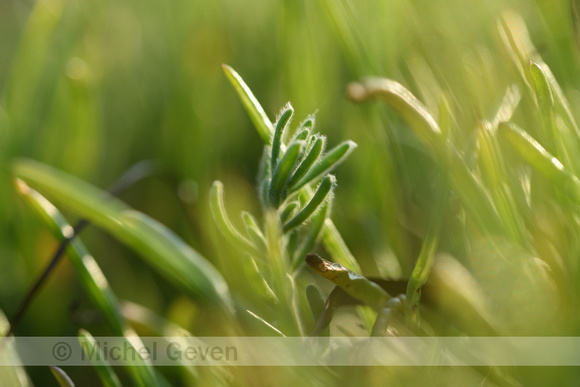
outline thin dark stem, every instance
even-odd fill
[[[13,333],[31,304],[50,275],[61,260],[67,247],[81,231],[85,229],[90,223],[87,219],[82,219],[73,227],[74,233],[70,236],[64,238],[60,243],[51,260],[42,273],[29,290],[13,316],[10,320],[9,324],[9,328],[5,336],[9,336]],[[118,180],[107,190],[113,196],[118,196],[125,190],[140,180],[159,172],[160,168],[155,162],[148,160],[137,163],[133,166]]]

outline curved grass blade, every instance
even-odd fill
[[[520,90],[515,83],[507,88],[506,92],[498,110],[495,115],[491,124],[492,128],[496,128],[499,123],[502,122],[509,121],[513,115],[521,99],[521,94]]]
[[[154,267],[168,278],[181,284],[185,289],[193,294],[203,296],[216,304],[229,315],[234,314],[233,305],[226,282],[218,271],[205,259],[167,228],[148,216],[132,209],[119,200],[85,182],[44,164],[26,159],[20,159],[13,164],[13,171],[16,176],[36,187],[62,204],[110,232],[114,236],[136,250]]]
[[[352,151],[357,147],[356,143],[349,140],[340,144],[331,150],[316,164],[311,168],[308,171],[303,178],[288,188],[288,192],[292,193],[298,190],[307,184],[326,174],[331,172],[334,168],[345,160]]]
[[[531,79],[531,74],[525,70],[529,63],[530,59],[540,66],[542,69],[547,81],[551,86],[553,94],[556,112],[561,116],[566,125],[572,130],[575,135],[576,139],[580,138],[580,131],[572,113],[568,100],[550,69],[542,60],[532,42],[523,18],[519,15],[509,11],[504,12],[498,23],[498,27],[506,48],[517,66],[522,77],[530,86],[532,83]]]
[[[438,155],[440,155],[444,147],[443,138],[441,131],[435,120],[424,105],[407,89],[397,82],[384,78],[368,78],[359,83],[352,83],[348,86],[347,93],[349,97],[358,102],[364,101],[373,97],[380,97],[386,100],[389,104],[395,108],[414,132],[416,136],[420,139]]]
[[[258,226],[256,220],[249,212],[243,211],[242,214],[242,219],[244,222],[246,227],[246,231],[253,245],[257,247],[258,246],[266,247],[266,243],[265,238],[262,232]]]
[[[50,366],[50,370],[60,386],[63,387],[74,387],[75,385],[71,378],[59,367],[54,366]]]
[[[67,254],[87,294],[98,307],[107,322],[108,327],[114,335],[132,337],[128,342],[138,347],[143,346],[136,334],[127,325],[121,315],[118,301],[100,268],[94,259],[89,253],[80,239],[74,238],[67,247]],[[18,189],[25,200],[40,216],[45,222],[54,236],[58,239],[74,237],[73,229],[59,211],[48,200],[21,181],[17,181]],[[155,376],[145,360],[129,365],[130,374],[136,385],[146,386],[156,382]]]
[[[38,92],[37,88],[41,83],[42,72],[47,68],[46,63],[51,54],[52,42],[57,34],[58,26],[64,16],[64,12],[66,8],[66,2],[62,0],[44,0],[35,2],[34,6],[30,12],[17,49],[14,57],[10,75],[5,79],[9,82],[5,86],[4,105],[12,117],[17,120],[25,119],[27,112],[29,113],[31,108],[31,101],[35,100],[34,95]]]
[[[335,261],[350,270],[359,271],[361,270],[359,265],[340,234],[340,233],[330,218],[325,219],[325,226],[322,235],[322,241],[326,250]]]
[[[416,310],[421,297],[421,287],[426,283],[432,268],[434,261],[435,254],[438,248],[441,235],[443,219],[447,207],[444,204],[447,197],[446,192],[442,187],[440,187],[429,221],[429,222],[420,252],[409,280],[407,286],[406,296],[407,304],[411,311]]]
[[[200,340],[194,339],[194,335],[182,327],[149,309],[141,305],[130,302],[124,301],[121,310],[123,315],[131,324],[142,328],[152,335],[166,338],[168,344],[173,343],[177,343],[185,348],[195,343],[206,345]],[[210,373],[213,384],[217,386],[229,386],[233,377],[229,367],[203,367]],[[184,376],[188,378],[192,382],[186,385],[198,385],[200,381],[200,373],[196,367],[192,367],[185,358],[180,357],[176,362],[184,372]]]
[[[325,308],[325,301],[322,295],[317,287],[313,285],[308,285],[306,289],[306,295],[312,314],[315,324],[319,321],[324,312]],[[315,331],[316,335],[329,336],[330,331],[327,325],[322,332],[316,332]],[[314,326],[312,331],[314,332]]]
[[[440,128],[444,141],[449,141],[451,134],[451,129],[453,118],[452,108],[449,100],[450,98],[446,93],[442,93],[438,101],[438,109],[439,117],[438,127]]]
[[[300,226],[318,210],[327,199],[336,185],[336,179],[333,175],[329,175],[323,178],[311,200],[301,211],[283,226],[283,232],[286,233],[296,227]]]
[[[363,101],[369,98],[379,96],[383,98],[396,109],[416,135],[421,140],[429,147],[443,167],[449,170],[448,175],[453,188],[461,199],[463,204],[472,215],[478,223],[482,230],[489,232],[503,232],[503,226],[495,208],[487,193],[481,184],[468,169],[461,157],[445,140],[436,122],[425,106],[409,91],[398,83],[388,79],[380,78],[371,78],[359,83],[350,84],[348,92],[351,98],[356,101]]]
[[[15,365],[10,367],[6,366],[0,367],[0,379],[6,386],[25,387],[32,386],[32,384],[28,377],[24,368],[22,365]],[[21,361],[17,352],[14,344],[5,339],[0,346],[0,361],[12,364],[21,364]],[[10,325],[8,320],[0,308],[0,337],[5,337],[3,333],[9,330]]]
[[[547,151],[534,139],[526,132],[514,124],[510,123],[503,123],[498,126],[499,133],[523,159],[543,176],[568,195],[575,203],[580,204],[580,180],[568,170],[564,166],[559,160]]]
[[[556,146],[557,142],[556,137],[558,134],[556,129],[554,105],[554,98],[547,79],[541,68],[537,63],[530,61],[529,68],[539,107],[541,120],[544,134],[544,140],[547,151],[559,156],[560,156]]]
[[[480,126],[478,136],[479,155],[480,167],[484,182],[489,188],[500,217],[505,227],[507,234],[514,240],[521,243],[525,243],[525,227],[523,223],[511,190],[508,184],[507,172],[499,146],[497,142],[497,131],[493,128],[489,122],[483,122]]]
[[[276,295],[273,291],[270,286],[267,282],[264,276],[260,271],[253,257],[246,255],[243,261],[243,269],[245,277],[246,282],[250,285],[251,289],[261,298],[269,302],[278,303],[279,301]]]
[[[222,67],[228,79],[233,86],[239,97],[251,120],[263,141],[266,145],[270,145],[273,130],[273,126],[266,113],[249,88],[238,73],[231,68],[230,66],[223,64]]]
[[[106,387],[122,387],[121,383],[118,377],[105,359],[106,358],[93,337],[88,331],[81,329],[79,332],[79,342],[82,349],[87,355],[94,353],[97,353],[96,358],[91,355],[93,365],[97,373],[102,384]]]
[[[251,241],[246,238],[240,233],[236,229],[229,219],[226,212],[223,198],[224,194],[223,184],[219,181],[214,181],[210,191],[210,207],[214,220],[222,234],[234,245],[240,247],[242,250],[255,252],[255,248]]]
[[[306,258],[307,264],[317,273],[331,281],[341,288],[351,296],[376,310],[380,310],[392,297],[377,284],[362,276],[347,269],[340,265],[323,259],[315,254],[308,254]]]
[[[459,154],[454,150],[449,153],[450,159],[447,173],[452,187],[460,199],[462,204],[474,219],[482,230],[491,233],[501,233],[505,230],[497,211],[487,192],[481,183],[467,167]]]

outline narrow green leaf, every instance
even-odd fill
[[[84,286],[87,293],[93,300],[105,317],[108,325],[112,332],[116,335],[122,335],[126,327],[118,309],[118,301],[98,265],[78,237],[70,242],[66,252],[80,278],[80,283]],[[59,240],[72,237],[74,231],[72,227],[55,207],[45,198],[37,192],[29,187],[22,180],[17,180],[17,186],[20,193],[30,207],[38,213],[50,229],[53,235]]]
[[[420,139],[438,155],[442,152],[444,146],[443,137],[440,129],[435,120],[424,105],[408,90],[400,84],[392,80],[384,78],[369,78],[359,83],[351,83],[348,87],[347,93],[349,97],[356,101],[364,101],[373,97],[380,97],[386,100],[389,104],[395,108],[414,132],[416,136]]]
[[[264,300],[271,303],[278,303],[279,301],[277,297],[273,291],[268,283],[266,282],[265,277],[260,271],[253,257],[246,255],[243,260],[243,268],[245,276],[244,277],[246,281],[257,295]]]
[[[297,161],[304,147],[304,143],[301,141],[291,143],[272,176],[268,192],[268,201],[271,206],[276,209],[278,208],[285,198],[288,191],[286,188],[286,183],[289,178],[291,172],[295,167]]]
[[[516,84],[512,84],[514,85],[509,86],[506,91],[499,108],[494,117],[491,125],[494,129],[501,122],[509,121],[513,115],[521,99],[521,94],[520,90]]]
[[[115,336],[130,336],[134,339],[128,342],[138,346],[142,344],[135,333],[125,322],[121,315],[118,301],[100,268],[94,259],[89,253],[79,238],[74,238],[67,247],[67,253],[85,291],[106,319],[108,327]],[[45,198],[37,192],[29,187],[22,181],[17,179],[17,188],[30,207],[36,211],[45,222],[55,237],[59,240],[72,237],[73,229],[59,211]],[[152,368],[148,362],[143,361],[129,366],[130,376],[135,384],[143,386],[151,385],[156,380]]]
[[[440,128],[444,141],[448,141],[450,138],[452,121],[453,119],[449,97],[446,93],[442,93],[439,99],[438,104],[439,119],[438,126]]]
[[[70,377],[59,367],[54,366],[50,366],[50,370],[60,386],[63,387],[74,387],[75,385]]]
[[[534,94],[532,74],[528,69],[531,58],[541,69],[544,77],[552,92],[557,126],[558,128],[556,135],[563,139],[562,148],[567,150],[568,159],[562,159],[574,173],[580,173],[580,162],[577,157],[572,157],[580,152],[580,130],[571,110],[570,105],[565,95],[552,72],[539,55],[537,50],[532,43],[528,30],[522,17],[514,12],[504,12],[498,23],[499,31],[508,53],[510,54],[523,79],[529,87],[530,92]],[[554,154],[558,157],[567,155]]]
[[[524,243],[525,239],[525,232],[521,217],[509,187],[506,169],[496,136],[497,131],[494,130],[489,122],[483,122],[480,126],[478,137],[480,169],[481,169],[484,182],[489,188],[500,218],[505,227],[505,229],[511,238],[517,242]]]
[[[261,105],[259,103],[249,88],[238,73],[233,70],[230,66],[223,64],[222,66],[228,79],[233,86],[239,97],[251,120],[263,141],[266,145],[270,145],[273,130],[273,126]]]
[[[335,261],[348,269],[356,271],[361,271],[360,266],[346,244],[332,220],[328,218],[325,221],[325,225],[322,236],[323,243],[326,250]]]
[[[308,285],[306,289],[306,293],[307,299],[315,322],[319,317],[324,309],[324,305],[325,301],[322,295],[317,287],[313,285]]]
[[[577,177],[567,170],[561,162],[547,151],[534,139],[526,132],[514,124],[510,123],[502,123],[498,128],[500,134],[521,157],[543,176],[568,195],[575,203],[580,204],[580,181]]]
[[[256,246],[261,246],[265,247],[266,245],[265,238],[262,232],[257,224],[256,219],[249,213],[243,210],[242,214],[242,218],[246,226],[246,231],[252,242],[253,246],[258,247]]]
[[[529,69],[531,74],[531,78],[536,92],[536,96],[538,103],[543,130],[545,144],[547,151],[552,153],[558,156],[556,145],[557,144],[556,140],[557,132],[555,120],[554,101],[552,92],[546,76],[538,64],[530,61]]]
[[[246,310],[248,314],[259,322],[260,322],[262,327],[266,327],[269,333],[274,333],[276,336],[285,337],[287,336],[281,331],[273,325],[268,322],[264,319],[253,312],[249,310]]]
[[[313,215],[303,242],[298,251],[293,255],[292,266],[293,271],[297,270],[299,266],[303,264],[305,256],[312,251],[318,241],[320,240],[325,223],[329,216],[332,201],[332,197],[329,197],[322,205],[316,214]]]
[[[13,171],[16,176],[54,199],[63,205],[108,231],[114,236],[141,254],[149,263],[170,280],[178,282],[189,292],[203,296],[215,303],[228,314],[233,314],[233,306],[227,285],[220,273],[206,260],[171,231],[153,219],[137,211],[133,210],[119,200],[85,182],[44,164],[26,159],[20,159],[13,164]]]
[[[410,278],[407,285],[406,299],[408,307],[412,310],[419,304],[421,293],[421,288],[426,282],[433,266],[435,254],[438,248],[440,239],[443,220],[443,216],[447,211],[445,204],[447,198],[446,191],[440,186],[431,214],[421,249]]]
[[[0,380],[5,386],[26,387],[33,386],[27,375],[23,365],[15,365],[8,367],[6,366],[0,367]],[[10,342],[7,340],[2,343],[2,347],[0,347],[0,361],[13,364],[22,364],[14,342]],[[0,337],[5,337],[5,332],[9,332],[10,325],[8,320],[2,310],[0,308]]]
[[[289,179],[287,183],[289,187],[292,187],[305,176],[314,164],[318,161],[319,157],[323,151],[325,146],[326,140],[324,137],[317,137],[311,147],[307,154]]]
[[[236,229],[229,219],[226,212],[224,202],[224,191],[223,184],[219,181],[214,181],[210,191],[210,207],[214,220],[222,234],[235,246],[237,246],[242,250],[255,252],[256,248],[252,243],[240,233]]]
[[[5,100],[4,104],[7,111],[15,120],[25,119],[30,110],[35,94],[42,83],[41,78],[47,66],[47,61],[53,54],[50,49],[55,47],[51,44],[57,33],[59,24],[62,20],[67,3],[63,0],[42,0],[36,2],[29,12],[25,27],[21,33],[20,41],[14,54],[10,76],[6,77],[7,83],[3,89],[5,93]]]
[[[310,133],[309,129],[305,129],[307,128],[300,130],[295,136],[293,141],[304,141],[309,137]]]
[[[282,222],[287,222],[290,218],[291,217],[295,215],[296,211],[298,211],[300,206],[299,203],[294,201],[295,202],[288,203],[284,208],[281,214],[280,213],[280,218]]]
[[[294,292],[292,278],[288,273],[290,272],[290,261],[285,248],[285,237],[282,233],[282,227],[280,223],[278,212],[270,210],[265,213],[266,234],[268,243],[267,263],[270,270],[271,275],[269,283],[280,302],[276,305],[277,321],[276,327],[287,335],[301,335],[301,325],[297,315],[293,300]]]
[[[105,359],[106,359],[101,349],[96,342],[94,338],[88,331],[81,329],[79,332],[79,342],[82,349],[87,355],[94,353],[97,357],[93,357],[92,363],[98,375],[100,380],[105,387],[120,387],[122,386],[117,376],[111,367]]]
[[[357,299],[376,310],[382,309],[391,296],[377,284],[358,274],[353,272],[338,264],[323,259],[315,254],[309,254],[306,258],[307,264],[317,273],[339,286],[351,296]]]
[[[281,153],[283,144],[282,145],[282,141],[286,127],[287,127],[293,115],[294,111],[289,102],[283,107],[275,126],[274,136],[272,140],[271,155],[270,162],[271,160],[271,174],[274,175],[274,171],[277,169],[277,165],[280,153]]]
[[[455,149],[445,142],[441,132],[433,117],[426,108],[413,94],[398,83],[384,78],[371,78],[361,83],[354,83],[349,86],[349,95],[356,101],[362,101],[372,97],[380,96],[394,107],[414,132],[416,136],[428,146],[442,167],[446,169],[453,188],[461,199],[463,204],[475,219],[482,230],[489,232],[501,232],[503,227],[496,210],[486,191],[480,183],[468,169],[464,161]]]
[[[316,212],[327,199],[327,198],[336,185],[336,178],[332,175],[328,175],[322,180],[310,202],[295,216],[283,226],[283,232],[285,233],[296,227],[300,226]]]
[[[315,127],[315,115],[313,114],[309,116],[300,124],[299,129],[310,130]]]
[[[447,174],[453,189],[470,215],[474,218],[481,230],[490,233],[501,233],[505,230],[497,211],[486,190],[478,179],[466,166],[465,162],[454,149],[449,155],[448,170]]]
[[[454,258],[446,254],[438,254],[437,263],[433,268],[428,285],[437,291],[437,296],[433,301],[436,308],[450,316],[451,320],[467,333],[473,336],[500,336],[502,332],[492,311],[489,298],[472,273]]]
[[[349,140],[340,144],[331,150],[316,164],[310,168],[303,178],[288,188],[289,193],[295,192],[307,184],[326,174],[331,172],[335,167],[345,160],[348,156],[357,146],[355,143]]]
[[[323,314],[325,306],[325,301],[322,295],[317,287],[313,285],[308,285],[306,289],[306,295],[313,318],[315,323],[319,320],[320,316]],[[323,336],[329,336],[329,329],[327,326],[324,331],[320,334]]]

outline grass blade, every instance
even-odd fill
[[[503,123],[498,127],[499,133],[522,158],[530,165],[553,184],[568,195],[575,203],[580,204],[580,180],[568,170],[564,166],[557,158],[552,155],[545,149],[533,138],[526,132],[514,124],[510,123]]]
[[[171,231],[153,219],[129,207],[119,200],[85,182],[44,164],[26,159],[20,159],[13,164],[13,171],[16,176],[37,188],[80,215],[108,231],[115,237],[137,251],[153,266],[170,280],[178,282],[190,293],[202,296],[215,303],[224,311],[229,314],[233,313],[233,305],[226,282],[218,271],[206,260]]]
[[[356,271],[360,271],[360,266],[351,252],[331,219],[326,219],[322,237],[323,244],[326,250],[335,261],[348,269]]]
[[[354,101],[360,102],[375,97],[380,97],[386,100],[389,104],[395,108],[414,132],[416,136],[420,139],[438,155],[440,155],[444,146],[442,133],[434,118],[423,104],[407,89],[397,82],[384,78],[369,78],[359,83],[352,83],[348,86],[347,93]]]
[[[27,375],[23,366],[19,365],[13,366],[4,366],[0,367],[0,380],[4,384],[8,386],[23,387],[27,387],[32,385]],[[12,364],[21,364],[20,359],[15,347],[14,343],[4,341],[0,349],[0,361]],[[8,320],[1,309],[0,311],[0,337],[4,337],[4,333],[8,331],[10,326]]]
[[[306,295],[308,302],[315,324],[319,320],[321,316],[324,312],[325,305],[325,301],[322,295],[317,287],[313,285],[308,285],[306,289]],[[329,328],[327,326],[319,335],[325,336],[329,336],[330,332]]]
[[[446,192],[440,187],[431,215],[421,249],[407,286],[406,298],[408,307],[413,311],[418,306],[421,296],[421,288],[426,282],[431,271],[439,244],[442,228],[443,218],[447,208],[444,204],[447,197]]]
[[[215,222],[223,235],[234,245],[245,251],[250,251],[254,252],[255,248],[250,240],[246,238],[240,233],[236,229],[229,219],[226,212],[223,198],[224,196],[223,190],[224,192],[223,184],[219,181],[215,181],[212,186],[210,192],[210,209]]]
[[[471,214],[482,229],[488,232],[501,232],[503,228],[501,221],[493,204],[484,188],[474,175],[469,170],[457,151],[446,142],[435,120],[424,105],[409,91],[398,83],[388,79],[380,78],[370,78],[360,83],[354,83],[349,86],[348,95],[356,101],[363,101],[373,97],[380,96],[393,106],[414,132],[417,137],[427,145],[443,168],[448,169],[448,174],[452,187],[461,199],[463,204]]]
[[[75,385],[71,378],[59,367],[54,366],[50,366],[50,370],[60,386],[63,387],[74,387]]]
[[[79,332],[79,342],[81,347],[86,354],[96,353],[96,360],[93,360],[92,363],[98,375],[100,380],[105,387],[120,387],[122,386],[117,376],[111,367],[105,359],[104,355],[92,335],[88,331],[81,329]]]
[[[556,146],[557,142],[556,140],[557,132],[556,128],[553,96],[547,79],[540,66],[532,61],[530,61],[529,69],[531,74],[531,78],[536,92],[536,97],[538,102],[544,135],[544,141],[547,151],[559,156],[560,156]]]
[[[97,263],[87,250],[79,238],[74,238],[67,247],[67,254],[73,265],[83,287],[88,295],[99,309],[106,319],[108,327],[115,336],[129,336],[133,338],[128,342],[138,347],[143,346],[135,333],[129,328],[120,314],[120,309],[118,301]],[[59,239],[72,237],[71,233],[73,229],[62,215],[48,200],[21,181],[17,181],[18,189],[25,200],[40,216],[48,226],[54,236]],[[156,381],[155,377],[147,362],[142,361],[133,365],[129,365],[131,377],[136,385],[147,386]]]
[[[266,145],[270,145],[273,130],[273,126],[261,105],[255,97],[250,89],[237,72],[233,70],[230,66],[223,64],[222,67],[228,79],[234,88],[238,95],[251,120],[263,141]]]

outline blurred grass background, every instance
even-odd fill
[[[0,229],[0,306],[9,317],[53,252],[57,242],[15,194],[7,164],[16,157],[29,157],[48,163],[105,189],[133,164],[144,159],[156,159],[172,170],[180,184],[153,178],[142,181],[121,196],[128,204],[163,222],[214,263],[220,252],[206,198],[212,181],[220,178],[228,188],[228,205],[235,214],[240,209],[260,210],[253,187],[263,145],[222,71],[221,63],[230,64],[242,75],[272,119],[288,99],[295,106],[297,121],[317,110],[317,129],[328,137],[331,146],[350,138],[360,147],[340,169],[333,218],[366,275],[408,277],[418,252],[432,198],[429,182],[433,174],[432,162],[415,139],[400,129],[393,134],[385,129],[403,127],[398,117],[380,103],[353,105],[343,96],[346,83],[371,75],[385,76],[403,83],[434,112],[438,110],[437,96],[446,93],[454,110],[459,143],[468,155],[479,120],[493,118],[508,85],[523,84],[497,33],[497,19],[508,8],[524,17],[534,43],[573,103],[580,101],[576,88],[580,85],[578,48],[570,1],[533,1],[391,0],[382,2],[343,0],[245,2],[234,0],[198,1],[108,0],[76,2],[65,0],[16,1],[0,0]],[[203,313],[170,284],[104,232],[91,227],[82,238],[99,263],[119,298],[139,303],[197,332],[204,331]],[[69,263],[63,261],[15,333],[19,335],[73,335],[78,327],[94,323]],[[533,127],[537,118],[518,111],[518,120]],[[70,314],[71,305],[79,303],[77,310]]]

